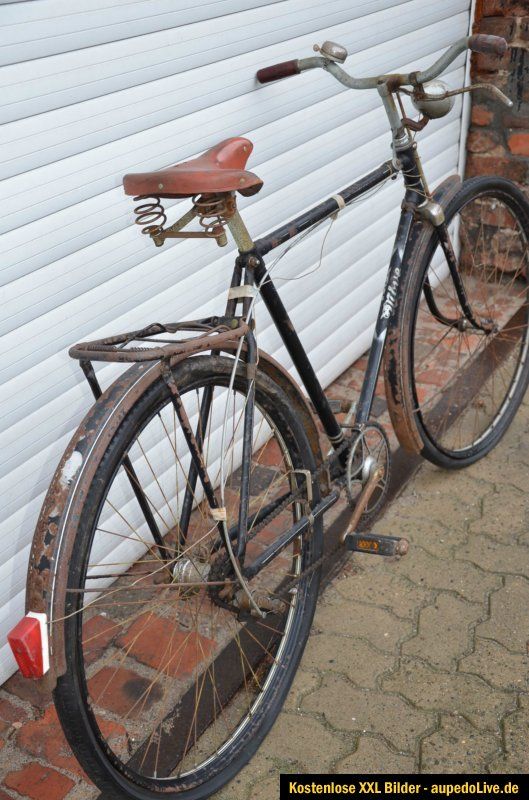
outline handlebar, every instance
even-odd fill
[[[370,89],[377,88],[380,84],[390,82],[393,90],[401,86],[422,84],[432,80],[440,75],[457,57],[467,49],[480,53],[495,54],[499,56],[504,55],[508,48],[506,40],[501,37],[483,34],[478,34],[468,37],[463,37],[453,45],[430,67],[423,71],[404,74],[386,74],[374,77],[358,78],[351,76],[336,63],[328,58],[321,56],[283,62],[259,70],[256,75],[258,81],[262,84],[291,76],[313,68],[322,68],[329,72],[340,82],[348,88],[359,89]]]
[[[260,69],[256,74],[257,80],[262,84],[263,84],[294,75],[300,73],[299,62],[298,60],[290,60]]]
[[[505,39],[498,36],[482,34],[478,34],[469,37],[469,48],[473,51],[479,53],[484,53],[495,54],[502,57],[508,49],[508,45]]]

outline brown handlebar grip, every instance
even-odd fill
[[[299,65],[297,60],[291,60],[260,69],[256,74],[257,80],[262,84],[270,82],[295,75],[300,73]]]
[[[475,52],[485,54],[494,54],[501,56],[505,54],[508,48],[507,41],[502,37],[492,35],[480,34],[470,36],[469,41],[469,48]]]

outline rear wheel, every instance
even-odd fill
[[[425,458],[443,467],[456,468],[473,463],[491,450],[504,434],[524,396],[529,378],[529,299],[528,268],[529,206],[524,195],[514,184],[501,178],[483,177],[466,181],[445,209],[446,219],[457,260],[457,270],[474,317],[483,327],[474,326],[465,315],[437,235],[430,237],[426,247],[416,253],[409,266],[390,338],[393,343],[389,366],[395,387],[389,389],[402,408],[395,413],[397,430],[404,420],[408,440],[413,437]]]
[[[233,575],[218,528],[197,484],[189,526],[182,526],[185,489],[189,484],[190,459],[165,382],[160,377],[129,409],[99,463],[83,467],[92,478],[78,489],[86,494],[70,562],[57,564],[57,573],[68,580],[63,622],[67,650],[67,672],[59,679],[54,695],[59,716],[69,742],[84,769],[107,797],[153,798],[161,795],[190,799],[207,798],[245,765],[275,720],[293,678],[309,632],[319,585],[318,561],[322,550],[322,522],[315,521],[312,531],[300,536],[249,582],[251,589],[279,602],[264,620],[238,613],[233,604]],[[250,484],[250,535],[245,564],[250,564],[276,538],[291,527],[304,511],[303,502],[284,502],[278,513],[271,513],[296,486],[304,486],[305,474],[295,470],[314,470],[315,464],[307,438],[285,394],[267,377],[258,373]],[[233,360],[220,357],[197,357],[179,364],[173,372],[188,416],[195,428],[205,393],[211,392],[211,411],[202,435],[204,456],[215,491],[219,493],[221,427],[226,407],[230,410],[224,459],[226,479],[224,494],[228,528],[236,532],[239,507],[240,455],[247,382],[242,370],[228,390]],[[155,546],[126,472],[131,463],[164,540]]]

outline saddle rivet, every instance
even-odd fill
[[[163,189],[164,186],[163,183],[159,183],[158,186],[159,189]]]
[[[243,178],[240,179],[240,184],[244,184],[245,183],[245,179]]]

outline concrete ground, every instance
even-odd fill
[[[505,438],[491,455],[466,471],[448,473],[424,464],[375,527],[382,532],[407,536],[412,545],[407,557],[399,561],[355,554],[322,594],[308,646],[287,703],[267,740],[246,769],[215,800],[275,800],[278,796],[278,772],[394,773],[529,772],[529,707],[527,642],[529,635],[529,407],[527,400]],[[40,697],[33,683],[16,676],[0,689],[0,800],[16,798],[86,800],[99,795],[88,782],[67,747],[48,697]],[[348,374],[348,384],[353,386],[355,367]],[[340,394],[340,380],[333,387]]]

